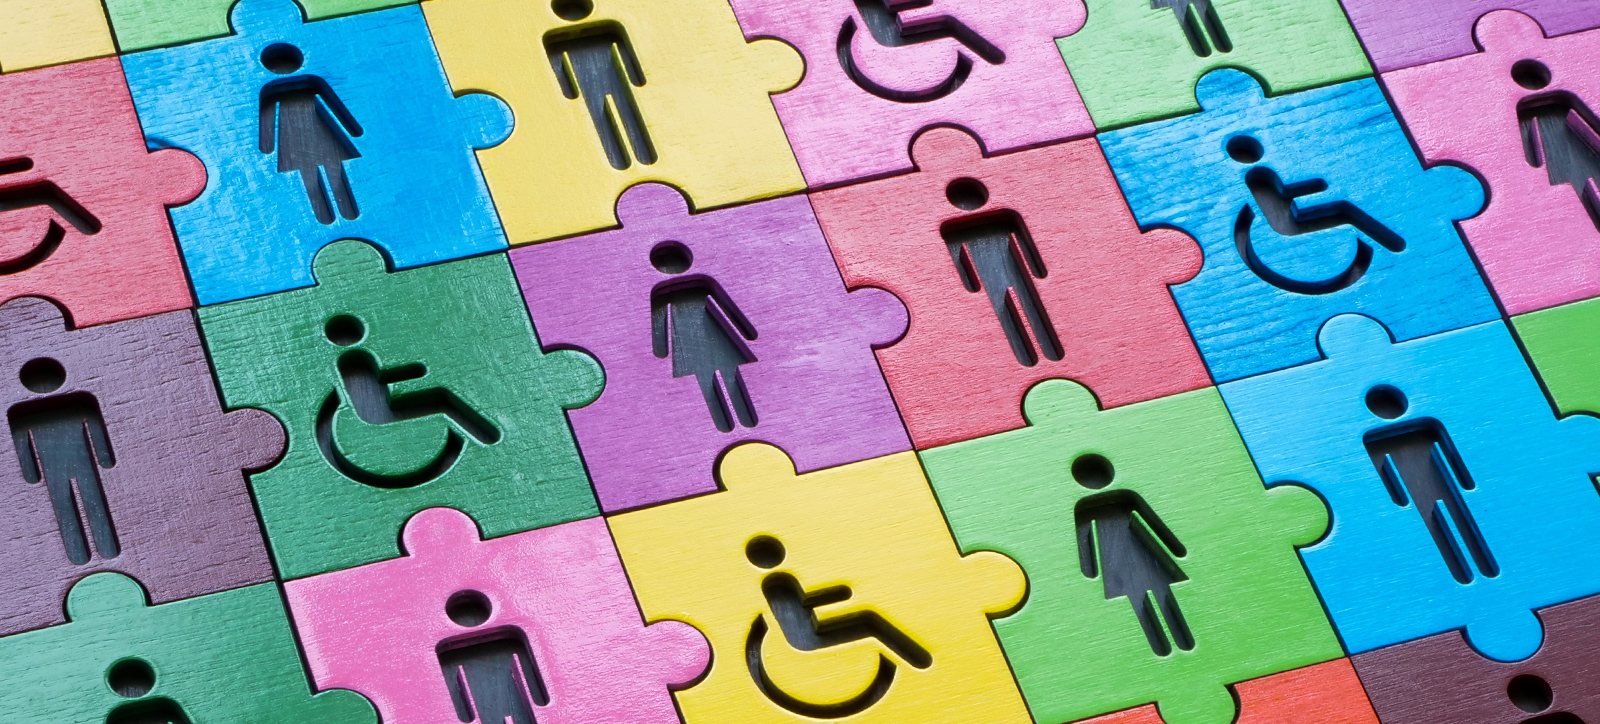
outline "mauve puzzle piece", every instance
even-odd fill
[[[96,574],[74,586],[65,603],[69,623],[0,639],[0,677],[7,683],[0,704],[10,722],[100,722],[126,724],[202,722],[337,724],[378,724],[372,705],[354,692],[339,690],[311,694],[277,586],[266,583],[162,605],[147,606],[138,583],[115,573]]]
[[[1094,128],[1053,39],[1076,32],[1086,19],[1082,0],[999,2],[984,0],[869,0],[852,4],[849,0],[733,0],[734,10],[748,39],[776,37],[796,47],[807,60],[805,76],[798,86],[774,95],[773,102],[810,188],[819,188],[911,170],[904,150],[918,131],[934,126],[953,125],[975,132],[994,153],[1093,134]]]
[[[1022,427],[1022,396],[1038,380],[1069,377],[1092,388],[1104,406],[1111,407],[1205,387],[1211,381],[1167,288],[1192,277],[1201,265],[1196,244],[1176,231],[1139,232],[1096,142],[1091,139],[987,158],[975,140],[956,129],[936,129],[919,136],[912,150],[919,172],[811,195],[814,208],[849,288],[879,287],[894,293],[908,308],[911,321],[905,338],[877,353],[916,447],[920,449]]]
[[[1536,611],[1545,631],[1542,645],[1532,657],[1511,664],[1481,657],[1456,630],[1356,655],[1352,660],[1382,721],[1409,724],[1580,724],[1600,720],[1600,687],[1594,680],[1600,657],[1600,597],[1589,597]]]
[[[510,133],[512,118],[506,105],[484,93],[453,97],[418,7],[406,7],[302,24],[299,7],[290,0],[244,0],[233,8],[234,36],[126,56],[122,59],[144,129],[153,145],[181,147],[200,156],[212,175],[205,191],[193,202],[170,212],[200,304],[211,304],[312,285],[311,261],[319,248],[336,239],[359,238],[381,246],[395,268],[408,268],[503,249],[507,244],[472,150],[497,144]]]
[[[1477,650],[1507,662],[1529,656],[1538,648],[1542,629],[1532,610],[1600,591],[1600,508],[1591,476],[1600,470],[1600,420],[1582,415],[1558,420],[1503,322],[1498,321],[1395,344],[1382,326],[1369,318],[1349,314],[1329,321],[1319,338],[1327,360],[1221,385],[1222,394],[1267,485],[1300,484],[1320,492],[1334,514],[1328,538],[1300,553],[1348,651],[1356,653],[1461,627]]]
[[[279,573],[287,580],[399,557],[399,533],[407,519],[427,507],[453,507],[470,513],[492,538],[597,515],[598,508],[563,411],[592,401],[602,387],[601,370],[588,356],[567,349],[542,353],[506,257],[499,254],[389,273],[378,250],[358,241],[340,241],[321,250],[314,263],[318,286],[200,309],[202,328],[227,405],[264,408],[288,427],[289,449],[273,468],[251,475],[251,484]]]
[[[1536,17],[1552,37],[1600,26],[1600,0],[1428,0],[1424,2],[1398,2],[1394,0],[1342,0],[1345,11],[1378,71],[1384,72],[1471,54],[1478,50],[1472,39],[1472,26],[1482,16],[1498,9],[1516,10]]]
[[[645,626],[603,518],[591,518],[483,542],[471,517],[450,508],[423,510],[407,524],[404,534],[405,557],[286,583],[287,599],[318,688],[349,688],[369,697],[387,724],[443,724],[469,719],[487,724],[547,722],[628,722],[636,724],[679,724],[670,690],[692,682],[711,662],[707,641],[688,624],[668,620]]]
[[[1423,169],[1375,80],[1365,79],[1267,99],[1255,80],[1239,70],[1219,70],[1206,75],[1196,87],[1203,113],[1102,134],[1099,140],[1142,228],[1173,226],[1193,234],[1205,251],[1205,265],[1196,277],[1172,290],[1214,379],[1223,382],[1317,360],[1316,331],[1327,319],[1348,311],[1377,317],[1402,341],[1498,318],[1499,313],[1453,223],[1481,210],[1485,194],[1474,176],[1458,168]]]
[[[1233,724],[1380,724],[1350,660],[1342,658],[1238,683],[1230,687],[1239,702],[1239,715]],[[1086,720],[1080,724],[1165,724],[1154,704]]]
[[[1600,108],[1600,30],[1546,39],[1538,23],[1524,15],[1503,10],[1483,17],[1475,28],[1483,52],[1385,74],[1383,80],[1419,149],[1429,163],[1463,162],[1487,180],[1491,191],[1485,211],[1460,225],[1507,313],[1518,314],[1600,295],[1600,187],[1600,139],[1591,105]]]
[[[510,254],[545,347],[576,347],[596,357],[605,370],[606,386],[598,401],[568,413],[604,510],[611,512],[717,490],[713,469],[724,449],[756,439],[785,447],[805,472],[904,451],[911,447],[871,348],[894,341],[906,327],[906,314],[897,301],[880,289],[847,293],[805,196],[796,196],[692,215],[683,197],[670,187],[652,184],[632,188],[617,202],[621,230],[520,248]]]
[[[191,307],[188,284],[163,204],[179,204],[195,197],[205,185],[205,170],[191,155],[174,149],[148,153],[118,59],[108,58],[0,76],[0,133],[0,275],[0,301],[21,296],[43,296],[57,301],[79,328]]]
[[[237,0],[104,0],[104,11],[110,19],[116,35],[117,45],[124,54],[156,47],[177,45],[204,39],[224,36],[230,34],[229,13]],[[299,4],[310,21],[407,4],[409,0],[300,0]]]
[[[12,446],[0,458],[0,635],[62,622],[62,600],[73,582],[95,571],[119,571],[139,579],[157,604],[272,580],[273,573],[242,470],[267,467],[284,448],[284,431],[268,414],[253,409],[223,414],[192,314],[181,311],[74,331],[68,330],[59,309],[39,299],[22,299],[0,306],[0,404],[6,409]]]

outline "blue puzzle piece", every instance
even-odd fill
[[[1503,322],[1497,321],[1395,344],[1381,324],[1367,317],[1346,314],[1329,321],[1319,336],[1326,360],[1221,385],[1220,390],[1267,485],[1296,484],[1313,488],[1327,500],[1334,519],[1326,539],[1300,552],[1350,654],[1466,626],[1467,639],[1486,657],[1507,661],[1524,659],[1539,648],[1543,631],[1532,610],[1600,592],[1600,498],[1590,477],[1600,470],[1600,419],[1578,415],[1558,420]]]
[[[508,246],[472,150],[497,144],[509,135],[513,118],[504,103],[483,93],[454,99],[419,7],[412,6],[306,23],[293,0],[243,0],[232,10],[233,36],[124,56],[123,63],[150,146],[183,148],[202,158],[210,175],[206,189],[195,201],[171,211],[179,242],[201,304],[210,304],[313,285],[310,262],[322,245],[344,238],[365,239],[384,249],[393,267],[407,268],[504,249]]]
[[[1317,360],[1315,333],[1324,321],[1340,313],[1361,313],[1380,319],[1403,340],[1497,319],[1499,313],[1452,222],[1476,214],[1484,202],[1482,186],[1469,172],[1453,167],[1423,169],[1374,79],[1365,79],[1268,99],[1252,77],[1238,70],[1217,70],[1202,77],[1195,92],[1204,112],[1100,135],[1100,141],[1141,227],[1177,227],[1196,237],[1206,254],[1201,272],[1172,291],[1215,380],[1225,381]],[[1268,214],[1282,209],[1282,219],[1269,224]]]

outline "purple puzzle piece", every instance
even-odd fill
[[[1600,0],[1429,0],[1425,2],[1407,2],[1400,0],[1341,0],[1346,12],[1379,73],[1466,55],[1479,51],[1474,41],[1473,28],[1478,18],[1493,11],[1503,9],[1515,10],[1534,17],[1550,37],[1600,27]]]
[[[615,512],[716,490],[713,465],[726,448],[757,439],[784,448],[803,473],[912,449],[871,348],[894,342],[906,328],[907,312],[888,292],[874,289],[847,292],[805,195],[690,215],[684,198],[671,187],[649,184],[627,190],[616,205],[622,229],[514,249],[510,255],[538,332],[547,347],[578,347],[597,357],[605,369],[606,387],[597,402],[568,413],[604,511]]]
[[[138,579],[158,604],[273,580],[273,573],[242,470],[265,468],[282,452],[286,440],[281,427],[269,414],[255,409],[223,413],[192,313],[186,310],[70,331],[60,310],[45,300],[24,298],[0,306],[0,391],[13,446],[0,451],[0,636],[64,622],[63,597],[75,581],[99,571],[117,571]]]

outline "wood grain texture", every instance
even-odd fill
[[[990,152],[1004,152],[1093,134],[1094,128],[1053,41],[1078,30],[1085,18],[1082,0],[1018,3],[951,0],[919,4],[897,3],[891,14],[910,39],[915,31],[950,30],[956,25],[977,37],[964,42],[954,37],[928,38],[890,48],[875,40],[867,19],[850,2],[817,2],[813,0],[736,0],[733,7],[747,38],[778,38],[797,48],[806,60],[806,73],[800,84],[772,98],[810,188],[827,187],[912,170],[905,150],[917,132],[938,125],[956,125],[983,139]],[[840,58],[850,57],[853,71],[879,91],[871,92],[854,80]],[[889,91],[917,91],[914,101],[883,97]],[[851,34],[846,51],[838,49],[846,31]]]
[[[195,197],[205,184],[205,169],[192,155],[174,149],[148,153],[118,59],[108,58],[0,76],[0,106],[13,110],[0,117],[0,163],[9,173],[0,174],[0,195],[35,195],[78,208],[98,222],[82,228],[65,220],[55,207],[39,203],[0,214],[0,251],[7,273],[0,276],[0,301],[27,295],[47,297],[64,307],[75,325],[81,327],[186,308],[193,304],[164,204],[181,204]]]
[[[1486,14],[1476,25],[1476,38],[1485,51],[1384,74],[1383,82],[1427,163],[1463,163],[1489,183],[1488,204],[1482,213],[1459,224],[1508,314],[1518,314],[1600,295],[1600,231],[1585,204],[1586,188],[1553,182],[1546,162],[1530,163],[1520,116],[1531,102],[1571,93],[1584,111],[1600,102],[1600,67],[1593,62],[1600,50],[1600,29],[1547,39],[1537,22],[1527,16],[1508,11]],[[1551,76],[1544,88],[1525,88],[1513,78],[1512,67],[1523,60],[1539,61]],[[1595,5],[1595,22],[1600,25],[1600,5]]]
[[[1596,374],[1600,367],[1600,297],[1514,317],[1511,322],[1522,345],[1533,362],[1534,368],[1561,415],[1600,413],[1600,377]]]
[[[99,0],[0,0],[0,16],[7,19],[0,27],[0,72],[12,72],[112,55],[116,52],[105,13]]]
[[[510,256],[545,347],[576,347],[594,356],[606,370],[606,389],[594,404],[568,413],[604,510],[615,511],[715,491],[714,466],[724,450],[755,439],[784,447],[803,472],[909,450],[911,446],[872,351],[874,346],[892,343],[906,327],[905,311],[882,289],[847,293],[805,196],[795,196],[691,215],[682,196],[668,186],[648,185],[631,188],[618,202],[623,229],[516,249]],[[737,367],[693,367],[685,335],[695,322],[680,307],[659,320],[653,303],[683,284],[694,284],[715,300],[699,316],[710,314],[721,337],[747,352]],[[726,416],[730,395],[743,397],[754,414],[751,420],[717,426],[702,386],[711,384],[717,410]],[[652,253],[671,244],[686,250],[691,264],[676,275],[652,267]],[[671,331],[670,345],[653,350],[652,335]],[[732,333],[732,318],[742,320],[754,338]]]
[[[239,0],[104,0],[120,51],[126,53],[230,35],[229,13]],[[313,21],[336,16],[359,13],[413,3],[417,0],[295,0],[305,17]]]
[[[1019,605],[1027,586],[1016,564],[994,553],[958,554],[913,453],[907,452],[800,475],[781,449],[750,443],[731,450],[721,463],[722,492],[613,516],[608,521],[647,621],[680,620],[696,626],[711,643],[714,662],[703,681],[675,694],[687,724],[815,722],[819,714],[865,724],[1024,724],[1031,721],[987,620]],[[816,622],[863,635],[820,642]],[[788,598],[771,595],[773,586],[790,589]],[[791,700],[781,706],[772,695]]]
[[[1479,18],[1496,10],[1514,10],[1535,17],[1552,37],[1600,26],[1600,0],[1433,0],[1427,3],[1403,3],[1390,0],[1342,0],[1346,12],[1379,73],[1410,67],[1475,53],[1480,49],[1473,41],[1473,26]]]
[[[953,129],[936,129],[921,136],[912,150],[920,172],[811,195],[813,206],[849,288],[878,287],[894,293],[908,308],[911,319],[905,338],[877,353],[915,445],[920,449],[1022,427],[1021,403],[1027,389],[1044,378],[1067,377],[1089,386],[1108,408],[1200,388],[1211,383],[1166,287],[1192,277],[1201,261],[1192,241],[1174,231],[1139,232],[1093,139],[986,158],[973,138]],[[1054,336],[1063,352],[1055,362],[1040,354],[1033,367],[1019,363],[986,290],[970,291],[942,233],[953,223],[1003,217],[1018,219],[1037,251],[1044,273],[1028,280],[1051,329],[1030,329],[1033,337]],[[986,189],[987,203],[971,209],[956,208],[947,194],[953,181],[976,178]]]
[[[1349,658],[1330,661],[1242,682],[1232,686],[1239,701],[1239,714],[1233,724],[1380,724]],[[1080,724],[1166,724],[1153,704],[1085,720]]]
[[[686,623],[665,620],[645,627],[603,518],[591,518],[483,542],[473,521],[458,510],[440,508],[424,511],[408,521],[403,537],[406,557],[293,581],[286,585],[287,597],[317,688],[348,688],[368,696],[389,724],[440,724],[459,720],[439,658],[450,643],[514,631],[527,645],[532,665],[550,703],[532,711],[536,721],[602,721],[673,724],[680,722],[669,690],[692,682],[709,665],[710,651],[703,637]],[[475,626],[463,626],[446,615],[450,602],[463,592],[476,592],[489,602],[489,616]],[[481,711],[479,721],[493,721]]]

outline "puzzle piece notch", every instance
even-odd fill
[[[1342,0],[1345,10],[1379,72],[1383,73],[1469,55],[1480,49],[1473,42],[1472,29],[1475,22],[1495,10],[1513,10],[1536,17],[1548,30],[1552,37],[1600,27],[1600,0],[1441,0],[1424,5],[1412,5],[1379,0]]]
[[[1239,683],[1232,687],[1240,703],[1237,724],[1379,724],[1350,660],[1343,658]],[[1086,720],[1081,724],[1166,724],[1152,704]]]
[[[8,73],[114,55],[116,51],[101,3],[97,0],[23,0],[7,4],[8,21],[0,30],[0,73]]]
[[[119,47],[124,54],[166,46],[173,46],[225,36],[233,30],[230,13],[239,0],[106,0],[105,5]],[[383,9],[407,4],[407,0],[303,0],[303,5],[297,3],[297,10],[310,21]]]

